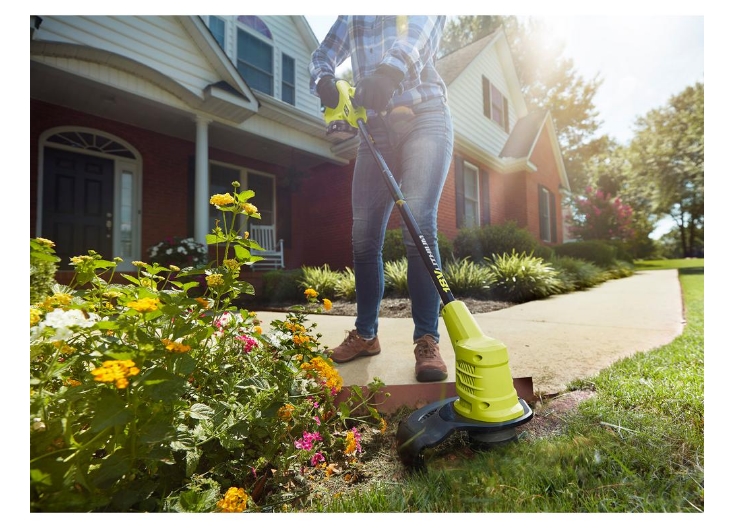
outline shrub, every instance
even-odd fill
[[[340,273],[329,268],[329,265],[326,264],[321,267],[312,267],[302,266],[303,277],[299,280],[299,284],[305,289],[310,288],[315,290],[321,298],[325,298],[332,299],[335,294],[336,287],[340,279]]]
[[[52,289],[56,283],[55,276],[57,269],[57,264],[60,259],[56,254],[54,247],[54,242],[40,237],[30,240],[30,303],[34,304],[39,302],[46,298],[51,293]]]
[[[443,269],[444,276],[453,294],[458,297],[467,296],[482,299],[491,298],[490,285],[493,281],[491,270],[486,266],[472,262],[467,258],[464,259],[455,260],[446,264]]]
[[[555,254],[559,256],[566,256],[580,259],[591,262],[605,269],[609,268],[615,264],[617,251],[615,247],[600,241],[578,241],[566,243],[553,247]]]
[[[593,263],[576,258],[565,256],[555,256],[550,262],[554,269],[558,272],[567,290],[582,290],[591,288],[605,281],[605,274],[604,270]]]
[[[257,244],[233,232],[215,232],[207,237],[207,243],[225,247],[221,254],[235,257],[187,270],[136,261],[137,275],[123,274],[126,284],[108,283],[121,259],[106,260],[94,251],[70,259],[76,271],[73,283],[30,307],[30,508],[32,512],[234,512],[279,509],[282,504],[301,504],[313,480],[344,479],[331,471],[339,468],[350,479],[357,479],[363,455],[359,441],[366,424],[384,428],[383,419],[369,403],[383,383],[374,380],[365,396],[358,387],[352,387],[347,398],[337,397],[343,382],[307,320],[307,313],[319,311],[316,293],[307,293],[307,307],[287,314],[285,319],[263,324],[248,310],[235,310],[231,300],[254,289],[238,278],[241,267],[254,261],[251,251]],[[211,201],[220,211],[234,215],[247,214],[253,192],[238,193],[235,182],[235,193],[211,196]],[[203,275],[208,289],[202,297],[194,298],[187,294]]]
[[[384,263],[384,271],[385,291],[391,296],[405,297],[409,296],[407,276],[407,269],[408,267],[407,258],[397,260]]]
[[[485,259],[493,277],[491,288],[495,298],[515,302],[525,302],[543,298],[565,291],[565,284],[560,280],[558,272],[546,263],[539,257],[523,253],[519,254],[512,252],[511,254],[499,255],[493,255]]]
[[[303,290],[300,285],[300,281],[304,277],[304,273],[302,269],[290,269],[288,270],[273,270],[265,272],[262,277],[262,285],[261,300],[271,303],[280,303],[284,302],[299,303],[304,299]]]
[[[518,227],[514,221],[509,221],[501,225],[491,225],[473,228],[465,228],[459,231],[453,243],[455,257],[461,259],[468,257],[475,263],[482,263],[487,256],[509,254],[513,252],[531,254],[546,257],[551,256],[551,251],[542,245],[528,230]]]
[[[346,267],[343,271],[339,273],[339,277],[335,289],[335,293],[338,298],[350,301],[355,301],[356,297],[355,282],[355,276],[354,272],[350,267]]]

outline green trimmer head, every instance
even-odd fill
[[[472,444],[482,449],[518,439],[515,428],[531,420],[533,414],[528,404],[517,396],[509,368],[507,350],[503,343],[495,339],[485,336],[463,302],[455,300],[444,305],[442,312],[443,319],[454,347],[457,396],[422,408],[411,414],[409,418],[399,424],[396,437],[398,453],[403,464],[414,469],[424,470],[423,450],[438,445],[456,431],[467,431]]]

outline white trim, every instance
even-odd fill
[[[112,235],[112,251],[113,257],[119,256],[125,260],[117,266],[117,271],[133,271],[137,268],[132,265],[132,261],[141,260],[142,198],[142,184],[143,180],[142,163],[142,156],[136,148],[125,140],[115,135],[103,130],[86,127],[66,126],[52,127],[42,132],[39,137],[38,166],[37,220],[36,229],[37,236],[41,236],[41,232],[43,224],[43,210],[44,158],[44,151],[46,147],[78,153],[93,157],[110,159],[114,161],[113,202],[114,200],[113,224],[115,228]],[[134,159],[109,154],[94,150],[78,148],[58,143],[48,142],[52,136],[65,132],[78,132],[98,135],[108,138],[122,145],[133,154]],[[120,228],[121,224],[121,175],[127,171],[131,172],[133,176],[132,195],[132,256],[122,257]]]

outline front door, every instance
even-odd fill
[[[114,169],[113,160],[46,147],[44,151],[44,165],[42,227],[42,237],[52,240],[55,244],[55,249],[60,259],[59,269],[70,269],[69,261],[72,256],[87,255],[88,250],[94,250],[106,259],[112,259],[112,248]]]

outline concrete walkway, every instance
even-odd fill
[[[502,341],[507,347],[511,374],[515,380],[531,382],[533,393],[552,395],[565,390],[568,383],[576,379],[594,375],[622,358],[668,344],[682,332],[684,323],[682,299],[677,270],[640,271],[627,278],[612,280],[586,291],[575,292],[526,303],[490,313],[473,315],[485,335]],[[379,334],[382,350],[381,354],[336,366],[346,386],[365,385],[378,376],[389,387],[404,387],[409,395],[433,393],[433,399],[455,395],[455,360],[453,347],[442,319],[439,327],[441,353],[449,368],[449,376],[445,383],[421,384],[415,381],[411,318],[381,318]],[[354,326],[354,316],[310,315],[309,320],[316,322],[321,343],[330,347],[337,346]],[[265,322],[284,315],[260,311],[257,316]],[[413,405],[420,405],[431,398],[419,398]]]

